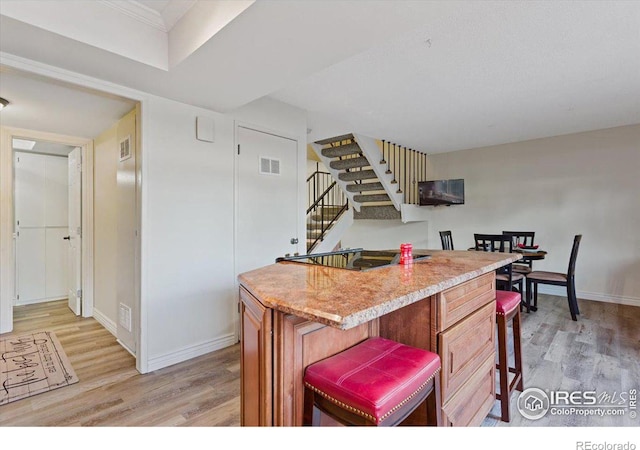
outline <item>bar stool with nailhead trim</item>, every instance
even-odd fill
[[[510,291],[496,290],[496,323],[498,331],[498,363],[496,366],[499,372],[499,378],[500,392],[496,394],[496,399],[500,401],[501,409],[501,420],[505,422],[510,422],[510,399],[511,395],[514,390],[523,391],[522,364],[521,333],[520,309],[521,305],[521,293]],[[508,345],[507,338],[509,321],[512,321],[512,333],[514,353],[514,367],[510,367],[508,361]],[[509,378],[509,373],[513,373],[514,377],[510,383]]]
[[[442,425],[439,372],[441,368],[440,358],[437,354],[380,337],[373,337],[365,340],[337,354],[312,364],[305,369],[304,380],[305,391],[304,406],[304,426],[319,424],[319,410],[342,424],[356,426],[395,426],[399,424],[421,405],[425,402],[427,411],[435,412],[436,425]]]

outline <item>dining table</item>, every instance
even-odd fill
[[[533,261],[544,260],[548,252],[540,249],[526,249],[516,248],[511,251],[522,254],[522,258],[520,261],[524,262],[528,264]],[[527,306],[527,311],[537,311],[537,306],[531,305]],[[523,302],[525,305],[526,303],[523,298]],[[523,297],[525,293],[522,292]]]

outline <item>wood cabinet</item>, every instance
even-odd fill
[[[442,361],[441,379],[442,407],[446,424],[452,426],[478,426],[492,407],[495,397],[495,274],[490,272],[349,329],[343,330],[265,307],[259,300],[241,286],[240,293],[242,304],[242,356],[241,423],[245,426],[298,426],[302,424],[304,394],[303,381],[304,370],[308,365],[337,353],[371,336],[381,336],[438,353]],[[408,423],[424,423],[425,417],[411,416]]]
[[[495,310],[495,274],[489,273],[452,288],[444,291],[438,295],[440,325],[438,336],[438,352],[442,360],[441,381],[441,394],[445,424],[452,426],[479,426],[492,407],[495,399]]]
[[[242,370],[241,383],[241,426],[259,426],[272,423],[273,405],[272,385],[273,381],[272,358],[272,322],[273,310],[265,307],[254,297],[244,289],[240,287],[241,311],[241,366]]]

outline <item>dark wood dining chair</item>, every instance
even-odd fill
[[[529,231],[502,231],[502,234],[510,236],[512,240],[512,248],[516,248],[518,244],[522,244],[526,246],[533,246],[535,238],[535,232]],[[527,274],[532,271],[532,260],[523,260],[520,262],[513,264],[513,271],[518,273]]]
[[[443,250],[454,250],[454,247],[452,237],[452,232],[449,230],[445,231],[439,231],[442,247]]]
[[[582,235],[575,235],[569,261],[568,269],[566,273],[539,271],[533,271],[526,275],[526,305],[527,311],[532,310],[537,310],[537,304],[538,284],[543,284],[561,286],[565,286],[567,290],[568,303],[571,315],[573,321],[577,321],[577,316],[579,312],[575,288],[575,269],[577,257]],[[533,296],[533,305],[530,304]]]
[[[510,236],[502,234],[484,234],[474,233],[475,251],[500,252],[512,252],[512,241]],[[510,264],[501,268],[496,270],[496,282],[498,287],[505,290],[512,291],[516,287],[517,292],[522,293],[525,276],[521,273],[514,272],[512,268],[513,264]]]

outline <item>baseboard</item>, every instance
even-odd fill
[[[616,304],[620,304],[640,307],[640,298],[629,297],[609,294],[605,294],[582,291],[577,291],[576,295],[578,299],[590,300]],[[544,294],[561,296],[566,297],[567,293],[566,288],[561,286],[547,285],[538,284],[538,292]]]
[[[214,351],[228,347],[237,343],[237,340],[233,332],[222,337],[200,344],[184,348],[161,356],[150,358],[148,361],[148,368],[147,372],[149,372],[164,368]]]
[[[67,299],[66,295],[61,297],[54,297],[37,299],[25,300],[27,301],[16,300],[14,306],[22,306],[35,304],[42,303],[52,302],[55,301],[65,300]]]
[[[94,307],[93,312],[93,318],[98,322],[113,335],[117,338],[117,324],[111,320],[99,310]]]

